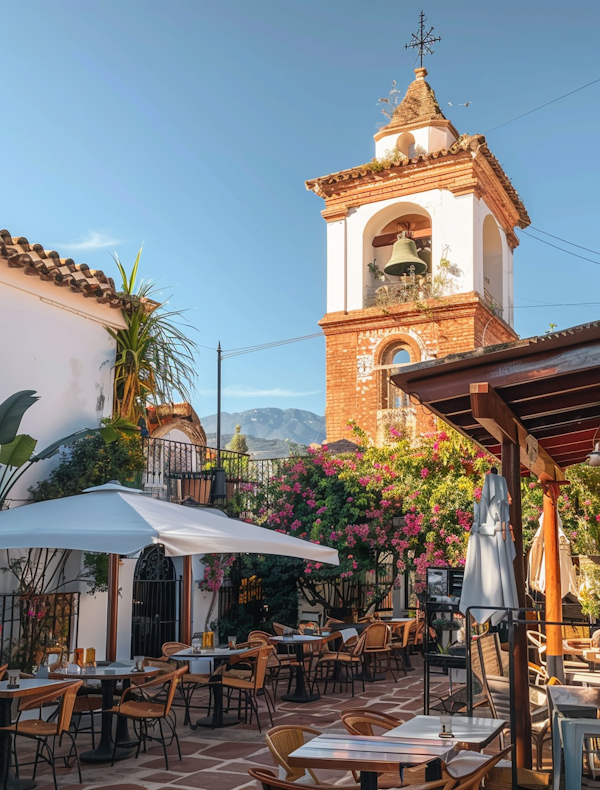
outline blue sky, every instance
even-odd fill
[[[417,25],[421,1],[355,0],[222,0],[217,4],[198,0],[106,0],[95,2],[32,0],[4,5],[0,68],[2,87],[2,227],[114,275],[112,249],[128,264],[144,240],[143,273],[163,285],[177,308],[186,308],[200,345],[229,349],[314,333],[325,308],[325,226],[320,199],[305,190],[304,180],[368,161],[373,155],[373,137],[380,119],[376,98],[386,96],[393,78],[403,91],[413,77],[414,54],[403,49]],[[600,76],[597,49],[600,3],[531,0],[461,6],[440,0],[429,0],[423,7],[442,40],[426,64],[440,104],[460,132],[481,133]],[[600,251],[596,230],[600,199],[597,183],[596,151],[600,118],[600,83],[489,134],[489,143],[524,200],[535,227]],[[599,301],[600,267],[524,237],[516,255],[517,331],[523,336],[543,332],[551,322],[564,327],[600,317],[600,306],[559,307],[553,305]],[[224,362],[224,411],[269,406],[324,410],[324,341],[317,339]],[[202,415],[215,412],[215,353],[201,348],[196,410]]]

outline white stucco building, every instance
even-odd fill
[[[0,402],[19,390],[35,390],[40,400],[25,413],[19,432],[28,434],[38,441],[39,450],[56,440],[82,429],[98,427],[102,419],[111,416],[116,345],[105,328],[120,329],[126,326],[121,309],[123,302],[117,295],[114,282],[102,272],[91,270],[84,264],[79,265],[21,237],[13,239],[7,231],[0,231],[0,311],[3,339],[0,345]],[[56,461],[52,459],[35,465],[24,475],[11,492],[9,504],[13,506],[26,500],[28,487],[45,478]]]

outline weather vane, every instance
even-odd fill
[[[420,26],[418,34],[412,34],[411,42],[405,45],[406,49],[412,48],[418,50],[418,56],[420,59],[420,67],[423,67],[423,59],[426,54],[433,54],[432,44],[441,41],[441,37],[436,37],[432,36],[434,28],[432,26],[427,32],[425,29],[425,23],[427,19],[423,11],[420,11]]]

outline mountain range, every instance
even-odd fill
[[[221,412],[222,445],[227,441],[234,432],[237,424],[241,425],[241,433],[249,437],[255,437],[265,440],[277,440],[278,444],[282,442],[291,442],[303,445],[309,445],[313,443],[322,443],[325,439],[325,418],[312,412],[298,409],[258,408],[235,413]],[[209,447],[211,435],[216,436],[216,414],[200,418],[207,436]]]

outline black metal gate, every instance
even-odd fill
[[[176,578],[175,568],[170,558],[166,557],[162,546],[153,546],[145,549],[137,562],[134,578],[133,591],[132,634],[131,656],[142,655],[152,657],[160,657],[162,644],[166,641],[179,641],[179,618],[181,581]]]

